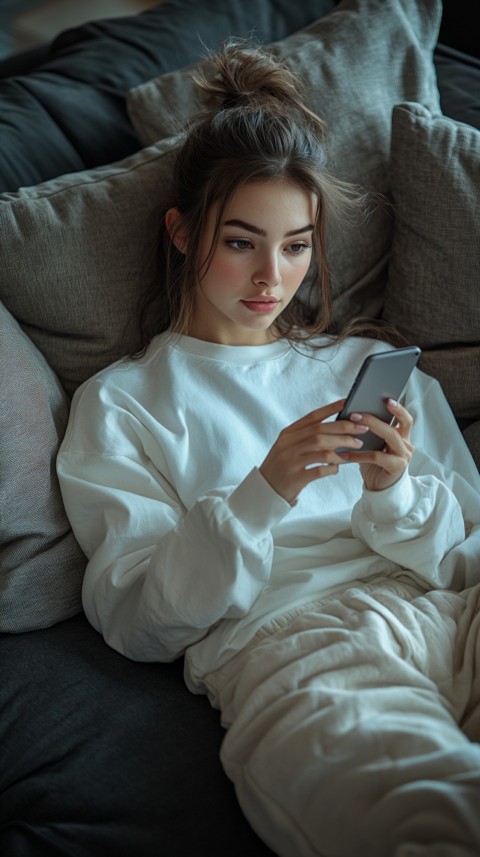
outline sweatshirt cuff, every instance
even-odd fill
[[[276,492],[263,477],[259,470],[255,467],[232,493],[229,498],[228,503],[233,514],[253,536],[262,536],[280,521],[291,509],[291,505]]]
[[[361,505],[363,514],[378,524],[387,524],[410,515],[417,502],[417,492],[414,482],[409,474],[407,469],[396,483],[390,487],[379,491],[364,490],[359,505]]]

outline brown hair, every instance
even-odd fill
[[[210,61],[212,76],[196,77],[195,82],[208,100],[208,110],[198,116],[186,130],[186,137],[176,156],[173,180],[173,198],[180,213],[178,229],[188,237],[188,253],[182,255],[164,228],[163,265],[165,282],[156,312],[150,304],[145,306],[143,316],[143,338],[146,345],[153,335],[169,328],[178,333],[188,333],[197,284],[207,269],[218,242],[218,228],[226,208],[235,192],[241,185],[266,180],[288,181],[312,194],[319,200],[312,238],[313,246],[312,267],[308,276],[309,288],[296,295],[274,323],[276,335],[294,340],[308,339],[328,330],[331,322],[330,278],[326,260],[326,233],[328,224],[365,210],[366,196],[358,188],[334,178],[327,169],[326,130],[324,122],[304,104],[302,82],[293,71],[265,50],[231,39]],[[198,258],[208,212],[214,203],[218,206],[214,241],[206,259]]]

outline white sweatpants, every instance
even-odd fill
[[[279,857],[473,857],[480,856],[480,744],[480,679],[480,586],[462,593],[436,591],[427,593],[405,576],[405,580],[382,580],[358,585],[294,611],[263,628],[246,648],[207,678],[210,700],[221,712],[227,731],[220,753],[224,769],[235,785],[241,808],[257,833]]]

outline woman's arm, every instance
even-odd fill
[[[382,491],[366,491],[352,512],[352,528],[355,535],[380,554],[417,573],[434,586],[462,588],[480,581],[480,477],[438,383],[417,370],[407,390],[407,407],[413,418],[412,439],[415,450],[407,471],[397,483]]]
[[[65,505],[75,536],[89,560],[83,586],[83,605],[89,620],[111,646],[134,660],[171,660],[208,633],[210,628],[224,618],[235,618],[246,614],[269,580],[272,561],[272,528],[289,510],[291,506],[270,487],[255,468],[238,484],[224,484],[190,501],[181,499],[190,494],[188,451],[170,429],[172,403],[165,403],[165,426],[156,421],[137,392],[150,382],[149,376],[137,372],[134,383],[130,377],[131,365],[87,382],[74,396],[67,431],[57,458],[57,469]],[[218,451],[205,448],[204,456],[215,456]],[[178,484],[173,484],[172,474],[176,472]]]
[[[87,617],[110,645],[132,659],[169,661],[182,654],[185,648],[205,636],[212,625],[222,619],[242,616],[247,612],[269,580],[272,558],[271,528],[290,508],[254,469],[236,489],[209,493],[198,500],[190,510],[183,508],[174,490],[150,463],[121,456],[60,452],[57,465],[66,509],[76,537],[89,559],[83,587],[83,602]]]

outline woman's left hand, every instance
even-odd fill
[[[348,452],[341,457],[346,461],[359,463],[365,486],[368,490],[379,491],[389,487],[399,480],[408,466],[414,452],[414,448],[410,442],[410,436],[413,420],[406,408],[390,398],[387,403],[387,408],[395,419],[394,423],[391,425],[369,414],[354,414],[349,416],[351,420],[361,425],[365,425],[376,435],[385,440],[385,445],[381,451]]]

